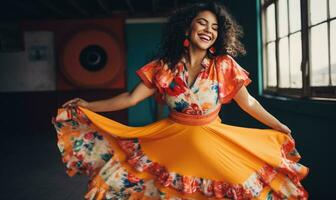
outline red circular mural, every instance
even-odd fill
[[[64,45],[60,55],[60,62],[62,71],[66,78],[75,85],[81,87],[89,87],[102,86],[111,82],[115,79],[118,71],[119,71],[121,62],[120,47],[116,39],[109,33],[105,31],[96,29],[90,30],[83,30],[74,34],[68,39]]]

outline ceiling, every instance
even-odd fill
[[[123,16],[128,18],[147,17],[162,17],[167,15],[172,10],[189,3],[195,2],[198,0],[0,0],[0,20],[41,19],[74,19],[97,18],[103,18],[115,16]]]

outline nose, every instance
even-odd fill
[[[205,31],[209,33],[211,33],[211,27],[212,26],[208,25],[205,27]]]

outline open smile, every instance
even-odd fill
[[[204,34],[198,34],[199,38],[203,41],[206,42],[210,42],[211,40],[211,36]]]

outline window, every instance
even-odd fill
[[[264,0],[261,2],[262,10],[263,31],[264,67],[264,92],[270,94],[276,94],[286,96],[331,98],[332,99],[336,98],[336,0]]]

